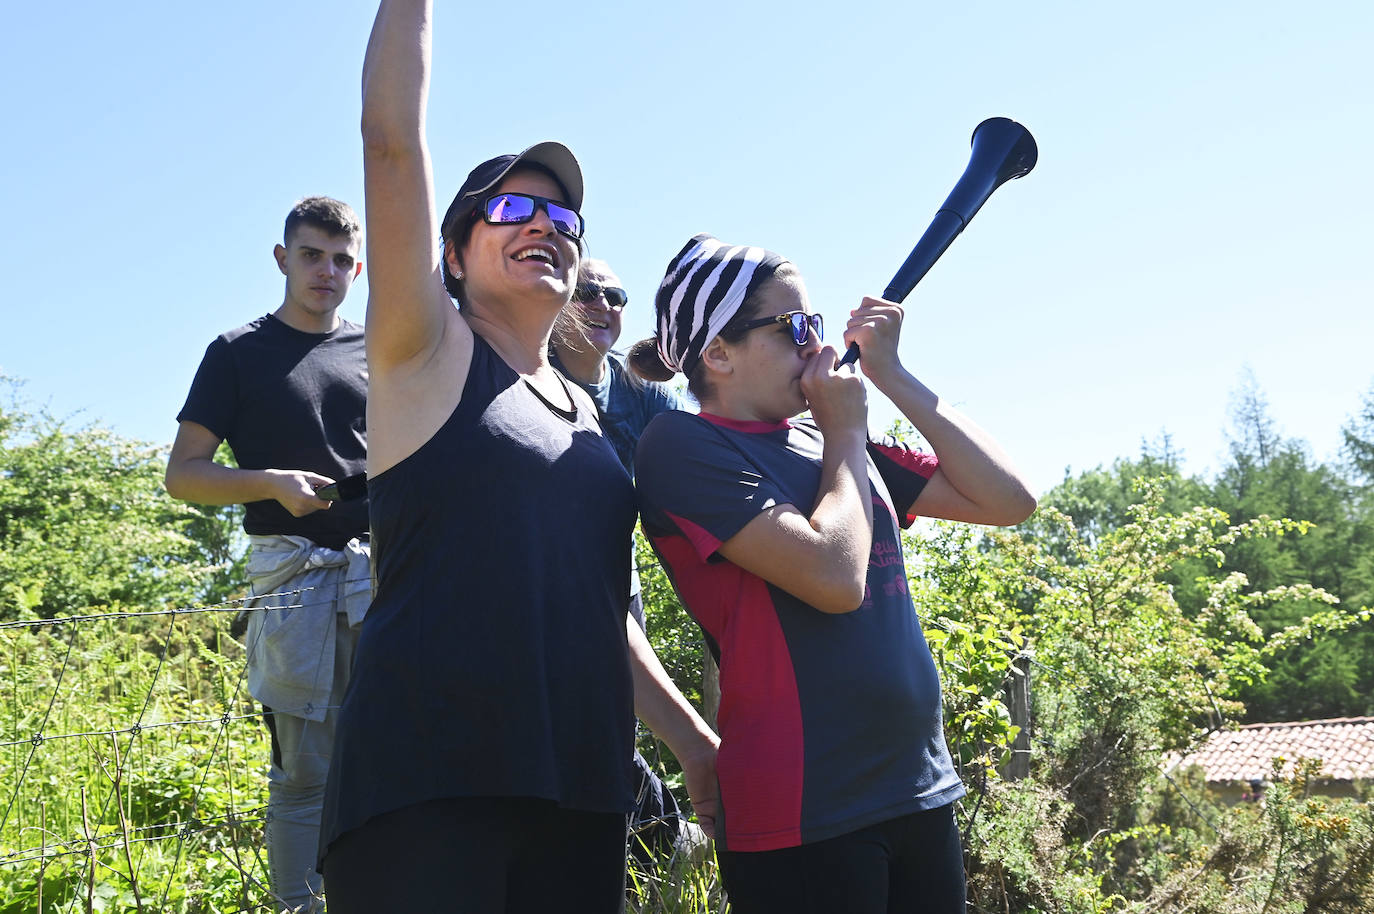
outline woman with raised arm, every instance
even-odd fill
[[[595,407],[548,364],[549,330],[572,294],[581,257],[583,179],[573,154],[558,143],[542,143],[477,165],[438,224],[424,126],[432,30],[430,0],[383,0],[371,35],[363,75],[364,167],[371,274],[366,333],[369,368],[369,492],[378,582],[339,721],[321,836],[322,869],[331,912],[426,911],[618,911],[623,902],[625,813],[633,807],[631,757],[635,710],[677,753],[704,828],[711,829],[715,736],[672,686],[636,624],[628,621],[629,539],[635,515],[630,479],[597,426]]]
[[[1034,510],[1034,499],[997,444],[908,373],[896,354],[903,312],[899,305],[867,297],[850,315],[843,342],[860,345],[862,372],[920,431],[936,453],[917,454],[894,442],[868,440],[865,386],[851,368],[836,369],[837,351],[821,343],[822,327],[795,267],[774,253],[698,235],[672,260],[656,298],[657,335],[632,349],[631,366],[653,381],[684,373],[702,412],[660,414],[646,428],[636,452],[636,479],[644,528],[686,607],[704,630],[721,669],[718,859],[736,913],[963,914],[965,892],[960,840],[951,805],[965,793],[943,741],[938,677],[908,592],[898,527],[922,515],[986,524],[1017,524]],[[811,421],[793,420],[809,408]]]

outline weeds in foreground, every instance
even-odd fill
[[[678,852],[668,859],[654,857],[654,864],[648,871],[633,861],[628,871],[626,911],[630,914],[722,914],[728,909],[712,846],[708,845],[695,855]]]

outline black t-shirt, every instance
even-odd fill
[[[243,469],[309,470],[336,480],[365,471],[366,447],[365,412],[367,385],[363,327],[345,320],[330,334],[310,334],[292,328],[269,314],[216,338],[207,349],[177,421],[194,421],[227,441]],[[247,503],[244,524],[246,533],[299,535],[334,549],[368,530],[368,507],[366,499],[334,503],[331,508],[294,518],[276,499]]]

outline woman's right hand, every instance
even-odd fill
[[[848,433],[856,433],[865,439],[867,434],[867,415],[866,388],[860,376],[849,366],[836,370],[839,355],[833,346],[825,345],[810,356],[801,376],[801,386],[816,424],[827,438]]]

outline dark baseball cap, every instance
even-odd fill
[[[567,199],[562,201],[576,210],[581,211],[584,187],[580,166],[571,151],[560,142],[546,141],[530,146],[519,154],[498,156],[481,163],[472,170],[451,203],[441,224],[441,235],[446,238],[450,237],[452,228],[473,211],[484,194],[494,189],[510,171],[520,166],[539,166],[551,173],[567,194]]]

